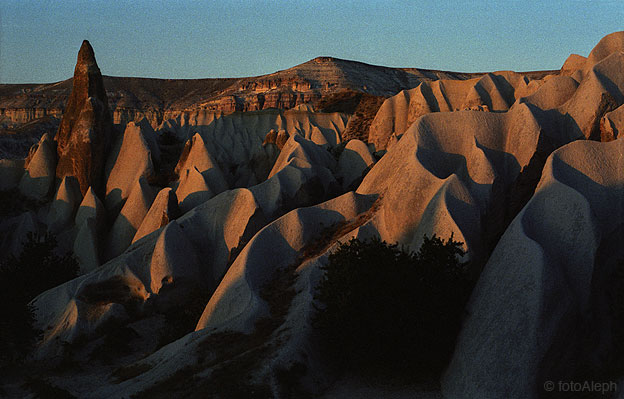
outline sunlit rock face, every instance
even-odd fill
[[[97,192],[101,192],[103,185],[102,176],[106,153],[109,146],[112,130],[112,121],[102,77],[96,61],[93,50],[89,42],[85,40],[80,48],[74,73],[73,88],[56,137],[59,160],[55,175],[59,178],[66,176],[75,176],[79,184],[81,193],[85,194],[89,186],[93,186]]]

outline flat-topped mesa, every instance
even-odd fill
[[[61,179],[66,175],[76,176],[83,196],[90,186],[93,186],[96,192],[101,193],[103,189],[103,172],[105,159],[111,139],[112,131],[112,120],[102,76],[98,67],[91,44],[86,39],[82,44],[77,58],[77,62],[74,73],[73,86],[56,138],[59,160],[55,175]]]

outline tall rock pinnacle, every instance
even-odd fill
[[[102,77],[96,61],[93,50],[89,42],[85,40],[82,44],[77,59],[73,81],[73,88],[67,103],[56,138],[59,159],[56,174],[58,179],[68,175],[77,177],[83,196],[87,191],[90,185],[97,193],[102,192],[104,184],[103,179],[103,172],[105,159],[111,139],[112,131],[112,121]]]

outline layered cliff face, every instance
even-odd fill
[[[192,111],[201,109],[229,113],[237,111],[253,111],[273,108],[289,109],[306,104],[314,107],[328,96],[345,91],[350,91],[377,96],[390,96],[401,90],[415,87],[419,82],[440,79],[465,79],[480,75],[409,68],[388,68],[328,57],[319,57],[298,66],[263,76],[235,79],[193,79],[189,80],[104,77],[104,82],[114,123],[122,125],[146,117],[155,129],[164,120],[174,118],[183,111]],[[41,116],[50,115],[60,117],[68,100],[72,84],[71,80],[50,84],[0,85],[0,123],[4,120],[20,124]]]
[[[100,71],[97,65],[92,48],[88,41],[84,41],[80,49],[74,74],[73,87],[56,137],[58,157],[59,159],[56,171],[56,176],[61,179],[66,176],[74,176],[78,181],[81,193],[85,194],[92,184],[97,192],[102,189],[103,170],[106,153],[110,145],[112,133],[112,120],[108,106],[108,102]]]
[[[337,99],[340,104],[346,97],[357,98],[358,102],[337,110],[354,115],[347,132],[347,136],[366,140],[374,115],[384,99],[401,91],[412,89],[421,83],[439,80],[460,81],[482,77],[481,73],[462,73],[410,68],[391,68],[328,57],[318,57],[300,65],[264,76],[234,79],[195,79],[187,80],[111,77],[104,76],[103,80],[114,124],[124,126],[129,122],[147,119],[154,129],[167,120],[174,119],[182,114],[203,110],[227,113],[279,109],[331,110]],[[0,85],[0,134],[7,132],[2,127],[14,128],[43,116],[61,117],[73,85],[71,80],[49,84]],[[528,79],[542,78],[547,72],[521,73]]]
[[[20,125],[45,116],[61,117],[68,97],[71,89],[71,79],[63,82],[48,84],[0,84],[0,132],[5,128],[16,128]]]

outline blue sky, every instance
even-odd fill
[[[605,34],[624,29],[624,0],[464,1],[403,1],[249,0],[245,1],[77,0],[0,0],[0,83],[51,82],[67,79],[72,75],[78,49],[83,39],[88,39],[93,46],[100,68],[105,75],[171,78],[236,77],[260,75],[291,67],[318,56],[331,56],[387,66],[416,67],[471,72],[511,69],[518,71],[559,68],[570,53],[586,55]]]

